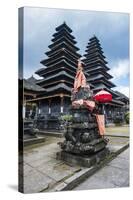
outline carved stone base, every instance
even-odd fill
[[[107,139],[101,138],[97,138],[99,139],[95,139],[90,142],[86,143],[81,143],[79,142],[74,144],[72,141],[66,141],[66,140],[63,142],[59,143],[59,146],[60,144],[62,150],[69,153],[77,154],[82,155],[86,154],[88,155],[92,153],[95,153],[105,148],[107,144],[108,140],[107,142]]]
[[[109,155],[109,150],[106,148],[102,149],[104,150],[98,152],[94,154],[86,155],[79,156],[79,155],[69,153],[64,151],[58,152],[57,151],[56,158],[59,160],[63,160],[68,163],[70,164],[79,165],[85,167],[91,167],[93,165],[98,164],[103,160]]]

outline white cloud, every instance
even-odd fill
[[[25,40],[26,40],[25,42],[31,41],[31,42],[33,41],[40,36],[41,32],[45,37],[45,34],[49,33],[51,29],[54,30],[54,27],[51,25],[53,24],[55,20],[58,16],[59,15],[56,9],[49,9],[37,8],[33,8],[25,7],[24,10],[24,22]]]
[[[38,32],[44,32],[46,33],[50,31],[50,29],[54,30],[55,27],[59,25],[65,20],[71,27],[75,32],[81,31],[86,27],[88,27],[89,32],[93,32],[93,33],[97,32],[101,35],[104,35],[104,37],[110,37],[110,33],[113,34],[118,34],[124,31],[125,31],[125,29],[128,25],[128,20],[129,16],[128,14],[120,13],[91,11],[87,11],[66,9],[61,9],[37,8],[33,8],[25,7],[25,24],[24,22],[25,27],[29,29],[35,31],[29,31],[29,35],[28,39],[33,39],[33,40],[38,36]],[[107,35],[107,31],[108,29],[108,33]]]
[[[33,76],[37,79],[43,79],[41,77],[34,73],[36,72],[34,71],[38,70],[30,67],[29,68],[25,68],[27,69],[23,68],[23,76],[22,77],[26,78],[26,79],[31,77],[32,76]]]
[[[112,68],[111,66],[110,74],[114,77],[114,80],[118,79],[116,80],[127,77],[129,74],[129,60],[127,59],[121,59],[119,60],[118,61],[111,64]]]
[[[118,91],[124,94],[128,97],[129,97],[129,87],[127,86],[121,86],[123,85],[117,87],[116,86],[114,90]]]

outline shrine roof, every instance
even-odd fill
[[[28,82],[32,83],[36,83],[37,79],[32,75],[30,78],[26,79]]]
[[[63,42],[59,43],[56,45],[51,49],[47,52],[44,54],[48,55],[52,54],[62,48],[66,48],[67,49],[71,52],[75,53],[79,50],[80,50],[78,47],[70,45],[70,44],[67,43],[69,42],[61,41]]]
[[[73,40],[75,40],[75,37],[71,34],[65,29],[64,29],[59,32],[54,33],[53,35],[53,39],[51,41],[55,42],[53,41],[55,41],[63,35],[64,35]]]
[[[94,85],[97,84],[102,83],[112,88],[113,87],[117,86],[116,85],[107,79],[103,76],[101,75],[96,76],[98,77],[92,78],[88,78],[88,81],[91,81]]]
[[[66,23],[67,22],[63,22],[63,24],[59,25],[56,29],[56,31],[61,31],[59,30],[67,29],[71,34],[72,30]]]
[[[56,52],[55,53],[52,57],[48,57],[48,58],[41,61],[41,64],[48,66],[46,65],[52,65],[49,63],[56,63],[57,60],[64,59],[65,58],[70,59],[70,60],[75,62],[76,64],[77,62],[77,61],[79,57],[78,57],[72,53],[71,53],[65,49],[63,48],[58,51]]]
[[[115,91],[116,94],[118,94],[118,98],[116,99],[124,99],[128,101],[129,101],[129,98],[125,95],[122,93],[118,91]]]
[[[91,72],[93,72],[99,70],[104,71],[106,74],[107,72],[106,71],[111,70],[106,66],[102,66],[99,64],[97,64],[97,66],[93,64],[94,65],[91,65],[85,66],[85,71],[91,74]]]
[[[59,39],[54,40],[54,42],[50,45],[47,47],[52,48],[56,45],[57,45],[63,41],[65,41],[69,43],[69,44],[73,46],[74,45],[77,43],[76,41],[71,39],[64,35],[63,35],[58,38]]]
[[[90,63],[94,63],[98,62],[104,64],[104,65],[108,63],[107,61],[103,60],[98,57],[97,57],[92,60],[88,60],[88,58],[85,62],[86,66],[92,64]]]
[[[45,54],[49,57],[52,57],[58,53],[62,51],[62,49],[75,57],[79,58],[82,56],[80,54],[76,52],[69,48],[66,48],[68,47],[64,45],[64,47],[54,50],[50,49],[52,50],[46,52]]]
[[[33,78],[31,81],[31,78],[29,82],[29,79],[23,79],[23,81],[24,89],[36,92],[40,92],[47,91],[45,89],[38,85],[34,82],[33,83]]]
[[[123,102],[115,99],[112,99],[112,102],[115,103],[122,105],[125,105]]]
[[[71,88],[69,87],[64,83],[61,83],[55,86],[51,87],[50,86],[47,90],[47,92],[55,91],[56,90],[61,89],[61,88],[66,90],[70,92],[71,92]]]
[[[47,67],[43,67],[41,68],[36,71],[35,70],[35,74],[39,74],[45,70],[46,68]],[[38,80],[37,79],[37,81],[38,81]]]
[[[51,76],[49,76],[44,79],[39,80],[38,83],[38,84],[44,82],[49,81],[47,80],[51,80],[52,82],[53,79],[62,75],[66,75],[64,76],[71,78],[73,81],[74,77],[67,73],[67,72],[63,70],[58,73],[54,74]]]
[[[95,75],[96,76],[101,74],[102,75],[108,79],[110,79],[114,77],[108,73],[104,70],[100,68],[96,70],[92,70],[88,72],[89,76],[91,77]]]
[[[46,71],[46,73],[52,71],[53,69],[57,69],[61,67],[64,67],[64,70],[66,68],[70,69],[69,68],[74,72],[76,72],[77,67],[76,66],[76,62],[75,64],[71,63],[68,62],[68,60],[62,59],[57,62],[45,68],[42,68],[39,72],[39,70],[35,72],[37,74],[41,76],[44,76]]]

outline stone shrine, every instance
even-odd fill
[[[59,143],[60,147],[61,147],[62,151],[57,153],[57,159],[61,159],[71,163],[78,164],[89,167],[90,166],[95,163],[100,162],[100,160],[104,159],[108,152],[109,152],[107,148],[105,148],[108,142],[108,141],[100,132],[97,116],[99,116],[99,114],[102,114],[99,106],[98,103],[93,100],[93,93],[90,88],[86,81],[83,71],[82,63],[79,61],[78,65],[77,74],[75,78],[74,88],[72,90],[72,94],[71,101],[72,99],[72,104],[70,112],[72,116],[70,121],[68,121],[66,127],[64,137],[65,135],[65,139],[64,141]]]

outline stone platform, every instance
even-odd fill
[[[79,155],[73,154],[63,151],[57,152],[56,156],[57,160],[62,160],[66,162],[67,163],[74,165],[79,165],[83,167],[91,167],[93,165],[99,164],[99,163],[105,159],[106,159],[106,158],[110,153],[108,149],[109,148],[106,148],[94,154],[86,155]]]

